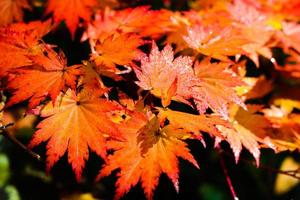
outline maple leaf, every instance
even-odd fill
[[[128,33],[135,33],[143,37],[148,37],[157,38],[163,34],[167,29],[168,31],[171,24],[170,18],[172,14],[171,12],[164,10],[156,10],[158,11],[149,10],[149,6],[138,6],[140,7],[130,8],[116,11],[108,8],[103,11],[98,12],[95,17],[95,20],[89,23],[87,30],[83,35],[82,40],[91,39],[98,39],[102,33],[108,33],[115,32]]]
[[[286,49],[290,48],[291,47],[298,51],[300,54],[300,39],[299,35],[300,31],[300,27],[298,23],[292,22],[282,22],[282,32],[279,32],[279,37],[282,41],[282,46]]]
[[[268,132],[264,135],[259,137],[269,137],[271,141],[274,145],[276,151],[283,151],[288,150],[293,151],[297,149],[299,150],[300,138],[299,131],[300,133],[300,117],[298,113],[293,113],[294,110],[300,109],[300,102],[299,87],[291,87],[287,88],[286,86],[280,86],[280,92],[273,96],[271,100],[271,104],[270,108],[263,109],[262,111],[265,115],[271,122],[272,126]]]
[[[201,138],[201,136],[199,137],[200,130],[201,132],[205,132],[208,133],[212,136],[216,136],[221,137],[223,136],[221,135],[216,127],[217,125],[221,125],[227,127],[231,126],[225,121],[218,116],[208,115],[199,115],[191,114],[183,112],[175,111],[168,109],[166,109],[158,108],[159,112],[159,116],[160,120],[163,120],[168,119],[169,123],[173,126],[184,129],[185,130],[192,133],[195,137],[196,138]]]
[[[49,48],[45,48],[43,56],[39,55],[30,57],[33,60],[34,66],[26,68],[19,69],[14,73],[16,74],[8,83],[7,87],[13,91],[12,97],[8,100],[7,107],[25,100],[29,98],[29,108],[33,108],[37,106],[43,100],[49,95],[54,103],[56,98],[60,92],[67,85],[72,88],[75,88],[76,84],[77,75],[81,74],[79,67],[75,65],[76,66],[67,67],[65,58],[63,54],[58,55],[53,49]]]
[[[33,64],[31,59],[28,57],[35,55],[42,54],[43,52],[42,50],[44,45],[41,43],[41,39],[44,35],[48,33],[50,29],[50,21],[43,22],[39,21],[35,21],[27,24],[23,23],[18,23],[3,27],[0,28],[0,55],[1,53],[0,62],[0,76],[6,75],[7,72],[14,69],[25,66],[29,66]]]
[[[268,8],[272,8],[272,10],[274,13],[282,15],[284,18],[290,20],[290,19],[295,20],[297,21],[299,18],[300,17],[299,12],[300,8],[300,4],[298,0],[279,0],[272,2],[268,2],[267,6]]]
[[[247,27],[242,29],[242,34],[247,38],[249,38],[249,43],[242,46],[242,48],[244,51],[244,55],[248,56],[255,64],[257,66],[259,66],[259,55],[261,55],[270,60],[272,58],[272,54],[271,49],[270,50],[271,45],[267,43],[269,42],[274,32],[269,30],[260,29],[256,27],[250,26],[252,27]],[[255,38],[251,37],[255,34],[261,35],[260,36],[259,38]]]
[[[257,9],[257,6],[254,5],[247,1],[241,0],[234,0],[233,3],[234,4],[229,4],[227,10],[230,15],[231,18],[237,22],[241,23],[248,26],[256,24],[257,25],[262,25],[266,22],[267,18],[266,14]]]
[[[286,60],[286,62],[283,67],[279,65],[275,62],[274,64],[276,71],[280,73],[283,77],[289,79],[293,79],[297,80],[300,76],[300,55],[294,51],[291,50],[287,52],[289,53],[289,54]]]
[[[276,195],[282,195],[287,193],[295,188],[299,183],[298,179],[291,176],[287,176],[284,174],[279,174],[279,172],[276,176],[274,186],[274,191]],[[293,175],[298,176],[299,174],[300,163],[294,158],[290,155],[287,155],[282,161],[279,168],[280,171],[287,172]]]
[[[113,9],[117,9],[121,7],[126,5],[126,2],[121,2],[117,0],[101,0],[99,3],[98,7],[97,5],[97,10],[108,9],[108,8]]]
[[[84,20],[85,22],[89,21],[92,14],[92,8],[97,6],[99,1],[95,0],[49,0],[47,6],[46,10],[46,14],[53,13],[53,17],[55,22],[57,23],[62,21],[66,21],[65,22],[67,26],[70,31],[72,38],[74,38],[76,29],[77,29],[80,19]]]
[[[165,31],[167,35],[166,42],[167,43],[172,44],[176,44],[176,52],[183,50],[185,50],[189,48],[189,46],[184,39],[183,35],[187,35],[188,33],[187,34],[188,27],[193,26],[193,25],[202,23],[203,21],[202,17],[196,12],[192,10],[188,11],[186,11],[182,13],[180,12],[176,12],[171,14],[170,18],[171,24],[167,25],[169,26],[168,30]]]
[[[142,58],[141,63],[141,69],[137,68],[133,68],[139,81],[136,82],[139,86],[145,90],[150,90],[152,94],[162,98],[162,103],[164,107],[168,106],[170,104],[171,98],[176,96],[183,101],[183,99],[179,97],[183,95],[188,91],[185,91],[187,82],[185,80],[192,79],[193,71],[191,66],[192,64],[192,58],[185,56],[186,57],[180,56],[174,59],[172,48],[170,45],[166,45],[162,51],[159,51],[157,45],[153,42],[151,51],[149,57]]]
[[[161,35],[165,29],[161,29],[169,22],[169,12],[161,11],[153,11],[149,9],[151,7],[147,6],[141,6],[139,7],[133,8],[129,8],[122,11],[116,13],[116,15],[114,19],[119,26],[118,29],[121,29],[123,32],[128,33],[137,33],[142,36],[146,37],[147,36],[152,36]]]
[[[115,14],[116,16],[116,11],[106,8],[106,9],[98,11],[95,15],[94,20],[91,21],[88,25],[86,30],[83,34],[81,41],[84,41],[88,39],[91,41],[94,41],[98,39],[101,35],[108,34],[114,32],[118,29],[119,25],[114,19]],[[90,45],[93,46],[93,45],[94,44]]]
[[[216,10],[220,10],[222,9],[228,4],[228,0],[221,0],[213,2],[214,1],[208,0],[201,0],[203,1],[199,1],[191,2],[190,5],[192,9],[193,7],[193,9],[198,11],[199,10],[204,10],[206,11],[210,9],[213,10],[218,9]]]
[[[175,13],[170,17],[172,25],[171,29],[168,33],[167,31],[167,37],[165,43],[174,44],[176,44],[176,51],[180,51],[185,49],[189,47],[188,46],[182,36],[187,34],[187,28],[191,23],[191,22],[188,17],[187,17],[181,13]]]
[[[230,108],[230,120],[232,124],[233,128],[229,128],[222,126],[217,126],[219,130],[223,135],[225,139],[230,145],[234,153],[235,158],[236,162],[238,162],[240,154],[242,150],[243,145],[247,150],[251,152],[256,161],[257,166],[259,165],[260,151],[260,143],[262,143],[269,147],[273,148],[274,146],[269,140],[268,138],[260,138],[259,136],[266,134],[267,129],[271,127],[270,122],[262,115],[256,113],[261,110],[261,106],[253,105],[248,105],[246,110],[242,109],[235,105]],[[216,139],[216,144],[220,142],[219,138]]]
[[[243,106],[244,105],[242,101],[236,94],[234,88],[238,86],[244,85],[241,79],[228,69],[230,63],[210,63],[209,59],[204,60],[199,64],[195,64],[194,71],[191,66],[192,60],[188,57],[178,57],[174,59],[172,48],[167,44],[161,53],[154,42],[149,57],[146,57],[141,60],[141,69],[133,68],[139,81],[136,83],[143,89],[148,90],[156,96],[161,97],[163,106],[165,107],[169,105],[172,98],[187,104],[191,105],[186,99],[193,98],[200,113],[204,113],[208,107],[212,108],[215,112],[219,113],[224,117],[228,117],[227,108],[227,104],[233,102]]]
[[[278,88],[280,89],[278,93],[272,96],[272,98],[270,101],[271,105],[278,106],[286,114],[290,114],[295,109],[300,109],[300,95],[298,86],[286,88],[288,87],[286,85],[282,85]]]
[[[199,80],[199,83],[193,87],[192,91],[192,95],[197,106],[199,112],[203,114],[208,107],[209,107],[214,111],[218,113],[223,117],[228,118],[228,114],[227,107],[229,102],[235,103],[239,105],[244,106],[243,101],[236,95],[235,87],[244,85],[244,82],[238,76],[228,69],[230,63],[221,62],[219,63],[211,63],[209,57],[201,62],[194,65],[195,74]]]
[[[90,60],[94,61],[97,67],[97,71],[104,76],[115,77],[119,73],[123,72],[117,69],[116,65],[120,65],[129,67],[132,63],[133,60],[137,60],[141,59],[144,55],[142,51],[137,48],[144,44],[143,40],[138,36],[134,34],[115,34],[110,35],[102,40],[97,40],[94,47],[92,46],[93,51]]]
[[[108,90],[103,83],[101,78],[95,69],[95,67],[93,63],[87,62],[83,62],[83,65],[80,66],[80,70],[82,71],[82,76],[80,76],[79,85],[83,85],[84,89],[88,91],[92,92],[95,94],[99,94],[99,96],[105,92],[109,91]]]
[[[149,120],[144,113],[135,112],[130,119],[124,122],[120,127],[120,131],[125,136],[125,141],[112,141],[107,145],[111,148],[116,150],[113,154],[108,156],[108,161],[101,170],[97,178],[98,179],[109,175],[113,171],[117,169],[121,170],[117,173],[118,179],[116,183],[116,192],[115,199],[119,199],[141,180],[141,182],[147,199],[152,199],[154,190],[157,186],[159,182],[159,177],[161,173],[166,173],[173,183],[178,192],[178,175],[179,171],[178,164],[178,156],[192,163],[195,167],[199,168],[197,163],[190,153],[186,143],[185,144],[177,134],[173,134],[175,129],[169,125],[160,129],[158,117],[152,116]],[[147,150],[143,152],[142,151],[143,146]],[[176,133],[181,132],[178,129]]]
[[[106,157],[106,138],[111,137],[120,138],[118,135],[118,130],[115,125],[108,116],[107,113],[121,108],[118,105],[105,99],[103,99],[96,97],[89,92],[83,91],[76,95],[75,92],[69,89],[66,93],[58,98],[54,107],[51,102],[47,104],[41,112],[41,117],[48,117],[40,122],[37,126],[38,129],[30,142],[29,147],[32,148],[43,142],[47,141],[47,171],[49,171],[56,162],[68,151],[68,162],[71,164],[76,176],[77,181],[79,181],[86,161],[89,156],[89,149],[105,159]]]
[[[277,152],[289,150],[292,151],[296,150],[300,150],[300,115],[298,114],[291,113],[290,114],[291,110],[285,108],[293,105],[285,105],[285,107],[278,108],[272,104],[271,108],[265,109],[263,111],[265,115],[272,123],[272,128],[266,133],[259,136],[262,137],[268,137],[274,146],[274,148]],[[291,100],[285,99],[284,104],[293,104],[298,103],[297,106],[300,107],[298,102],[294,102]]]
[[[187,27],[187,35],[183,36],[183,38],[189,46],[190,48],[194,49],[200,53],[220,60],[227,61],[229,60],[227,56],[233,56],[237,54],[242,54],[243,50],[240,46],[247,44],[248,40],[241,34],[239,30],[232,27],[223,28],[195,25],[192,27]]]
[[[234,1],[234,4],[229,5],[227,10],[231,17],[233,21],[233,23],[236,28],[241,30],[241,34],[243,34],[250,42],[242,46],[242,48],[245,52],[244,54],[250,58],[254,62],[256,66],[259,66],[259,54],[269,59],[273,58],[272,57],[272,53],[270,49],[270,45],[268,43],[273,35],[275,30],[269,25],[273,19],[267,17],[266,13],[265,13],[260,10],[254,5],[249,2],[245,1]],[[253,37],[253,35],[258,35],[261,37]]]
[[[274,86],[272,80],[268,79],[263,75],[262,75],[257,78],[255,77],[245,77],[244,76],[243,81],[247,84],[242,86],[237,87],[236,91],[239,96],[242,96],[248,100],[250,99],[254,99],[261,98],[268,94],[272,91]]]
[[[1,1],[0,2],[0,16],[1,14],[0,22],[0,26],[6,25],[16,21],[18,22],[23,20],[23,9],[27,9],[30,10],[31,8],[31,6],[29,5],[27,0],[3,0]]]

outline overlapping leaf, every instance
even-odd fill
[[[222,136],[216,127],[222,125],[225,127],[230,127],[230,126],[226,121],[221,119],[220,117],[211,115],[196,115],[183,112],[175,111],[173,111],[169,109],[159,109],[159,117],[162,119],[167,119],[171,125],[182,129],[188,132],[192,133],[191,138],[196,138],[201,137],[198,133],[203,132],[209,133],[211,136],[216,137],[214,136],[222,137]]]
[[[219,131],[221,132],[226,140],[230,145],[234,153],[235,159],[237,163],[243,146],[252,154],[256,161],[256,164],[259,165],[260,153],[260,143],[264,143],[267,147],[272,148],[275,146],[270,142],[269,138],[266,138],[266,133],[267,129],[271,127],[270,122],[262,115],[257,113],[262,107],[253,105],[247,107],[248,109],[247,111],[236,106],[232,106],[230,112],[230,118],[233,128],[227,128],[223,126],[218,126]],[[218,143],[219,138],[216,142]]]
[[[210,59],[206,59],[199,63],[196,63],[195,68],[194,66],[195,74],[200,82],[198,85],[193,87],[193,97],[198,109],[200,113],[204,113],[208,107],[221,115],[226,118],[228,117],[228,110],[227,112],[228,103],[232,102],[242,106],[244,106],[243,100],[236,95],[235,87],[244,85],[240,77],[239,77],[227,68],[231,65],[227,63],[210,63]]]
[[[69,89],[66,93],[61,95],[57,100],[54,106],[51,102],[45,106],[41,113],[42,117],[48,117],[37,125],[38,130],[34,135],[29,145],[31,148],[38,145],[43,142],[47,142],[47,170],[49,171],[56,162],[68,151],[68,161],[71,165],[76,175],[76,179],[79,181],[86,161],[89,156],[89,149],[105,159],[106,157],[106,138],[108,137],[121,138],[118,134],[118,130],[115,125],[110,119],[107,113],[121,108],[118,105],[105,99],[98,98],[89,92],[83,91],[76,95],[75,92]]]
[[[27,0],[3,0],[1,1],[0,2],[0,17],[1,15],[0,22],[0,26],[6,25],[16,21],[18,22],[23,20],[23,9],[31,9],[31,7],[28,2]]]
[[[133,60],[137,60],[141,59],[144,54],[142,52],[138,47],[144,43],[142,39],[138,36],[134,34],[113,34],[108,36],[102,40],[97,40],[92,52],[91,60],[95,62],[99,73],[104,75],[115,78],[116,74],[121,73],[119,69],[115,65],[127,66],[128,69]]]
[[[30,56],[38,55],[43,53],[43,45],[40,40],[45,34],[49,32],[50,28],[50,21],[43,22],[39,21],[34,21],[36,22],[31,22],[27,24],[23,23],[12,24],[12,25],[0,28],[0,55],[1,53],[0,62],[0,76],[5,75],[8,71],[13,70],[17,68],[25,66],[29,66],[33,64],[32,59],[31,61]]]
[[[53,13],[53,17],[55,22],[58,22],[65,21],[65,22],[71,33],[72,37],[74,37],[75,33],[76,30],[79,24],[80,20],[81,19],[85,21],[89,21],[91,17],[92,13],[92,8],[97,6],[99,1],[95,0],[49,0],[47,6],[46,13]]]
[[[65,58],[63,54],[57,54],[53,49],[49,48],[45,48],[42,55],[31,56],[32,63],[33,61],[34,66],[17,70],[14,77],[9,82],[7,87],[13,91],[12,96],[7,104],[9,106],[20,102],[29,99],[29,108],[34,108],[49,95],[54,103],[56,99],[61,90],[68,86],[75,89],[76,83],[77,75],[82,74],[78,66],[67,67]]]
[[[181,56],[174,59],[173,51],[171,46],[167,45],[161,52],[159,50],[155,43],[153,43],[151,52],[149,57],[144,57],[141,61],[141,69],[134,68],[136,75],[139,81],[136,83],[145,90],[150,90],[152,94],[156,96],[161,97],[163,106],[168,106],[170,103],[172,98],[179,99],[184,101],[183,96],[190,95],[188,87],[189,85],[188,81],[192,82],[193,80],[192,59],[189,57],[183,57]]]
[[[285,109],[273,106],[269,109],[264,109],[264,112],[267,118],[271,121],[272,125],[272,129],[269,130],[266,134],[262,136],[271,138],[270,139],[270,140],[274,145],[275,150],[279,152],[288,150],[292,151],[296,150],[300,151],[300,118],[299,114],[292,114],[288,113]]]
[[[190,153],[186,143],[181,140],[180,133],[181,131],[170,125],[161,128],[157,117],[153,116],[149,119],[143,113],[134,113],[128,121],[121,125],[120,129],[126,140],[124,141],[113,141],[109,143],[109,147],[115,150],[114,154],[108,157],[108,161],[101,170],[98,176],[98,179],[108,175],[113,171],[117,169],[121,170],[117,173],[118,179],[116,183],[116,192],[115,199],[119,199],[141,180],[141,183],[147,199],[152,199],[154,190],[158,186],[160,174],[165,172],[173,183],[177,191],[179,186],[178,179],[179,177],[178,156],[192,163],[196,167],[198,168],[198,164]],[[143,148],[146,151],[142,151]]]
[[[184,39],[190,48],[194,49],[200,53],[211,57],[225,61],[229,61],[227,56],[233,56],[237,54],[242,54],[243,50],[241,47],[249,42],[247,38],[246,38],[241,34],[240,30],[233,27],[229,27],[224,29],[216,27],[207,27],[199,25],[197,25],[188,28],[186,37],[184,35]]]
[[[82,39],[97,39],[104,33],[120,32],[123,33],[134,33],[139,35],[143,37],[149,36],[155,38],[162,35],[165,31],[169,30],[169,26],[171,25],[170,16],[171,18],[171,12],[163,10],[156,11],[150,10],[148,6],[139,6],[141,7],[131,8],[116,11],[108,9],[103,11],[99,11],[96,15],[95,20],[90,23],[87,30],[84,35]]]

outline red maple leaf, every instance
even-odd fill
[[[30,10],[31,8],[27,0],[3,0],[1,1],[0,2],[0,14],[1,18],[0,19],[0,26],[6,25],[11,23],[15,21],[19,21],[18,22],[23,20],[23,9],[27,9]]]
[[[72,38],[74,38],[75,34],[75,32],[81,19],[87,22],[90,20],[92,13],[92,8],[97,6],[99,1],[95,0],[49,0],[47,5],[46,14],[53,13],[53,17],[55,22],[58,22],[65,21],[65,22],[71,33]]]
[[[27,24],[23,23],[18,23],[3,27],[0,28],[0,55],[1,53],[0,62],[0,76],[4,76],[10,71],[20,67],[33,65],[33,63],[30,57],[36,55],[43,54],[43,50],[44,46],[41,41],[41,39],[45,34],[49,32],[50,28],[50,21],[43,22],[39,21],[35,21]]]

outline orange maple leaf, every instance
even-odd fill
[[[123,73],[115,65],[121,65],[129,68],[133,60],[139,60],[145,55],[142,51],[137,48],[144,44],[143,40],[138,36],[134,34],[119,34],[115,33],[108,36],[103,39],[104,40],[99,39],[96,41],[94,46],[92,46],[92,54],[90,60],[94,61],[97,67],[97,70],[100,74],[114,78],[118,74]]]
[[[89,92],[83,91],[76,95],[75,92],[69,89],[66,93],[58,98],[54,107],[51,102],[45,106],[41,112],[41,117],[48,117],[41,122],[37,126],[38,129],[34,135],[29,145],[30,149],[42,143],[48,141],[47,148],[47,171],[49,171],[52,167],[67,150],[68,152],[68,160],[72,167],[75,173],[77,181],[79,181],[86,161],[89,156],[89,148],[104,159],[106,158],[106,138],[111,136],[119,139],[118,130],[115,125],[108,116],[107,113],[121,108],[118,105],[105,99],[103,99],[96,97]]]
[[[241,31],[245,38],[249,38],[249,43],[243,45],[242,48],[244,51],[244,55],[245,55],[253,61],[258,68],[259,65],[259,55],[261,55],[270,60],[272,58],[271,45],[269,42],[271,38],[271,37],[274,33],[273,31],[261,29],[259,27],[252,26],[248,27],[241,28]],[[260,35],[260,37],[254,38],[253,37],[254,34]]]
[[[88,22],[90,20],[92,13],[92,8],[97,6],[99,1],[95,0],[49,0],[47,5],[46,14],[53,13],[53,17],[55,22],[58,23],[64,20],[67,26],[70,31],[72,38],[74,38],[76,29],[77,29],[80,19],[85,20],[83,21]]]
[[[267,118],[271,121],[272,125],[272,128],[267,132],[261,135],[258,136],[263,137],[267,137],[271,140],[270,141],[274,146],[274,148],[277,152],[289,150],[292,151],[296,150],[300,151],[300,115],[298,114],[289,114],[285,113],[282,109],[273,106],[269,109],[265,109],[264,112]]]
[[[98,39],[101,34],[106,33],[116,32],[127,33],[135,33],[143,37],[148,37],[157,38],[163,34],[168,30],[171,23],[170,18],[172,14],[171,12],[164,10],[156,10],[158,11],[149,10],[149,6],[141,6],[134,8],[130,8],[117,11],[109,9],[108,8],[103,11],[97,13],[94,20],[89,24],[87,30],[83,36],[82,40],[91,39]]]
[[[270,7],[274,13],[282,15],[285,19],[289,20],[293,20],[298,21],[300,17],[299,10],[300,12],[300,2],[297,0],[275,0],[277,1],[268,2],[270,1],[266,1],[263,3],[267,3],[264,9],[266,10],[270,10]]]
[[[82,71],[82,76],[80,76],[79,81],[79,86],[83,86],[85,90],[87,90],[94,93],[94,94],[98,94],[100,95],[108,91],[108,88],[106,88],[100,76],[95,69],[95,67],[93,63],[87,62],[83,62],[83,65],[80,66],[80,70]]]
[[[169,26],[168,30],[165,31],[167,35],[167,37],[165,42],[171,44],[176,44],[176,52],[179,51],[189,48],[189,46],[184,39],[183,35],[187,35],[187,28],[195,24],[199,24],[202,20],[202,19],[198,13],[192,10],[181,13],[182,12],[175,12],[171,14],[170,19],[171,22]]]
[[[270,93],[273,89],[274,85],[272,80],[265,79],[267,78],[263,75],[257,78],[251,77],[245,77],[243,80],[247,85],[239,87],[238,90],[247,100],[261,98]]]
[[[268,147],[274,149],[274,144],[270,142],[269,138],[266,138],[267,129],[271,127],[270,122],[262,115],[257,113],[261,108],[261,106],[253,105],[247,105],[248,110],[247,111],[238,107],[239,106],[233,105],[230,110],[230,120],[232,124],[233,128],[228,128],[221,125],[217,127],[223,135],[225,139],[230,145],[233,151],[235,158],[236,162],[238,162],[240,154],[242,150],[243,145],[247,150],[251,152],[256,161],[257,166],[259,165],[260,151],[260,144],[263,144]],[[216,143],[220,142],[220,138],[217,138]]]
[[[249,40],[248,44],[243,45],[242,49],[244,50],[246,55],[259,67],[259,54],[269,59],[273,58],[272,57],[272,53],[270,47],[268,43],[275,32],[273,28],[268,24],[272,20],[266,14],[266,12],[263,12],[249,2],[245,1],[234,1],[233,5],[229,5],[227,10],[231,17],[233,21],[233,25],[238,29],[240,29],[242,34]],[[258,35],[261,37],[253,37],[253,35]]]
[[[158,117],[152,116],[149,120],[144,113],[135,112],[130,119],[121,124],[120,129],[121,132],[125,138],[125,141],[111,141],[108,146],[116,151],[108,157],[108,161],[101,170],[97,178],[98,179],[108,175],[114,170],[119,169],[118,178],[116,185],[116,192],[115,199],[119,199],[141,180],[142,186],[146,195],[147,199],[152,199],[154,190],[157,186],[159,182],[160,173],[166,173],[173,183],[178,192],[179,187],[178,177],[179,179],[178,156],[192,163],[195,167],[199,168],[197,163],[190,153],[186,143],[181,140],[180,134],[173,134],[181,131],[169,125],[162,128],[160,128]],[[141,152],[144,147],[145,151]]]
[[[243,102],[237,95],[234,89],[235,87],[244,85],[241,79],[229,69],[230,63],[210,63],[210,59],[208,58],[195,65],[194,69],[191,67],[192,63],[192,59],[186,56],[184,57],[181,56],[174,59],[172,48],[168,44],[161,52],[154,42],[149,57],[144,57],[141,61],[141,69],[135,67],[134,70],[139,81],[135,82],[143,89],[148,90],[156,96],[161,98],[163,106],[165,107],[169,105],[172,99],[191,105],[187,100],[193,98],[200,113],[204,113],[208,107],[209,107],[226,118],[228,118],[227,106],[228,103],[233,102],[243,106]]]
[[[272,103],[270,108],[263,109],[263,112],[267,118],[271,121],[272,125],[269,131],[265,134],[259,137],[269,137],[271,141],[274,144],[276,152],[288,150],[292,151],[296,150],[300,150],[300,115],[297,113],[293,113],[293,111],[300,108],[300,100],[299,89],[298,87],[286,89],[284,86],[284,91],[279,93],[272,98]]]
[[[22,21],[23,19],[23,9],[31,9],[31,7],[28,2],[27,0],[3,0],[1,1],[0,2],[0,17],[1,15],[0,22],[0,26],[6,25],[11,23],[15,21],[16,22]]]
[[[10,79],[7,86],[13,93],[6,106],[9,106],[18,103],[27,99],[29,99],[29,108],[33,108],[40,104],[40,102],[48,96],[50,96],[53,102],[55,102],[56,98],[60,92],[67,85],[72,88],[75,88],[76,86],[77,75],[81,74],[81,71],[78,66],[67,67],[65,58],[63,54],[58,55],[53,49],[45,47],[43,55],[31,56],[31,58],[34,64],[33,66],[16,70],[15,75],[12,79]]]
[[[230,125],[226,121],[222,119],[218,116],[208,115],[203,115],[205,114],[199,115],[191,114],[183,112],[175,111],[168,109],[164,109],[158,108],[159,112],[159,116],[160,120],[164,120],[167,119],[172,126],[180,128],[188,132],[192,133],[192,134],[189,138],[196,138],[201,139],[202,136],[199,135],[200,132],[205,132],[211,135],[211,136],[215,136],[222,137],[222,136],[219,131],[216,127],[217,125],[221,125],[226,127],[230,127]],[[188,135],[184,136],[188,137]]]
[[[300,26],[298,23],[292,22],[283,22],[282,25],[282,32],[278,32],[278,36],[282,43],[283,44],[281,44],[286,51],[289,49],[287,48],[294,48],[299,54],[300,52],[300,35],[299,37],[300,31]]]
[[[221,60],[225,61],[229,61],[228,56],[233,56],[237,54],[242,54],[243,52],[242,45],[248,44],[248,39],[245,38],[238,29],[232,27],[222,28],[215,27],[211,26],[205,26],[195,25],[192,27],[187,27],[187,35],[183,36],[184,39],[190,48],[194,49],[198,52],[205,55]]]
[[[235,87],[244,85],[244,82],[235,74],[229,69],[230,63],[223,62],[217,63],[211,63],[209,58],[208,58],[199,63],[196,63],[194,67],[195,74],[200,82],[192,88],[192,95],[197,106],[199,112],[204,113],[209,106],[212,110],[226,118],[228,118],[228,113],[227,109],[228,103],[232,102],[240,105],[244,106],[243,100],[236,95]]]
[[[39,21],[35,21],[27,24],[23,23],[18,23],[3,27],[0,28],[0,55],[1,53],[0,62],[0,76],[6,75],[7,72],[16,68],[25,66],[29,66],[33,64],[31,59],[28,57],[35,55],[42,54],[43,44],[41,43],[41,39],[44,35],[48,33],[50,29],[50,21],[43,22]]]

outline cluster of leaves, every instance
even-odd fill
[[[190,2],[190,10],[182,12],[163,9],[154,11],[148,6],[126,7],[127,3],[110,0],[50,0],[45,3],[45,20],[22,22],[24,8],[31,11],[36,7],[25,0],[1,0],[0,5],[0,35],[0,66],[1,90],[9,97],[3,109],[24,101],[28,102],[27,113],[37,115],[44,118],[37,126],[37,130],[28,146],[32,148],[44,142],[47,143],[46,163],[48,171],[67,151],[68,159],[79,181],[90,151],[94,152],[102,158],[104,162],[97,179],[110,175],[114,170],[118,170],[116,186],[116,200],[121,197],[140,181],[147,199],[152,199],[154,190],[158,184],[161,173],[165,173],[173,183],[176,190],[179,191],[179,175],[178,158],[182,158],[199,168],[187,145],[186,140],[196,140],[205,145],[203,134],[207,134],[214,139],[216,148],[222,141],[229,142],[237,163],[243,146],[251,153],[259,166],[260,148],[272,148],[275,152],[300,150],[300,98],[299,94],[300,66],[300,5],[297,0],[293,1],[279,0],[275,1],[233,0],[212,1],[206,0]],[[73,39],[78,28],[84,30],[80,41],[88,41],[90,48],[90,58],[70,67],[63,52],[57,46],[44,42],[43,37],[58,29],[61,22],[65,22]],[[107,86],[106,79],[113,83],[122,83],[125,87]],[[248,72],[249,66],[254,68],[258,75],[254,76]],[[157,43],[163,46],[161,51]],[[128,5],[135,3],[128,1]]]

